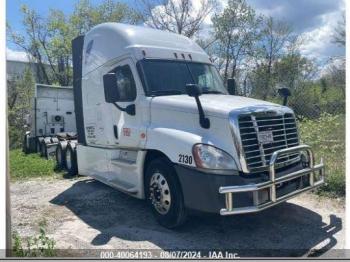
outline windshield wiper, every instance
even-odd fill
[[[225,93],[218,91],[213,91],[207,90],[209,91],[202,91],[202,94],[225,94]]]
[[[174,95],[185,94],[179,90],[155,90],[150,92],[151,96],[155,96],[170,95]]]

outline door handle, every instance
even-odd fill
[[[114,125],[113,128],[115,138],[118,139],[118,126],[116,125]]]

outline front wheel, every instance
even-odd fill
[[[187,216],[183,198],[182,190],[175,170],[171,162],[166,158],[159,158],[152,161],[146,170],[145,183],[145,191],[147,200],[158,222],[163,226],[167,228],[174,228],[183,224],[186,220]]]

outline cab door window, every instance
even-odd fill
[[[129,65],[122,65],[124,66],[119,66],[115,68],[112,72],[114,72],[116,76],[116,86],[119,90],[120,96],[120,102],[127,102],[134,101],[136,98],[136,87],[135,83],[131,69]]]

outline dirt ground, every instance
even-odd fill
[[[88,250],[105,249],[155,249],[159,250],[186,249],[225,249],[236,250],[239,256],[311,256],[342,257],[345,239],[344,228],[345,209],[343,200],[322,198],[313,194],[304,194],[292,200],[259,213],[226,217],[203,215],[192,216],[182,228],[175,230],[168,230],[158,225],[144,201],[135,199],[92,179],[83,177],[72,179],[38,179],[22,182],[11,182],[12,227],[22,236],[28,236],[38,234],[38,223],[44,219],[47,221],[47,234],[56,241],[56,247],[67,252],[62,254],[72,255],[76,254],[85,255]],[[93,256],[99,254],[91,252],[89,256]]]

